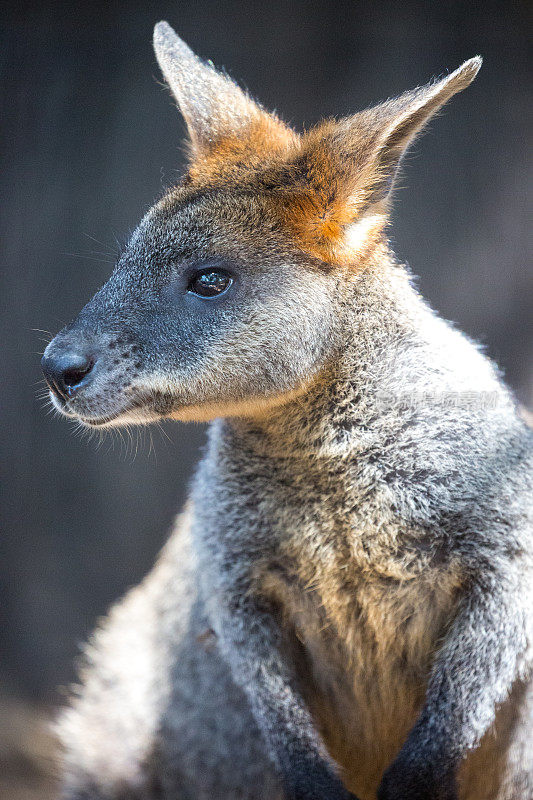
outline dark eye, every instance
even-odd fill
[[[232,283],[232,278],[224,272],[217,270],[206,270],[196,273],[192,278],[187,290],[201,297],[210,298],[215,297],[223,293]]]

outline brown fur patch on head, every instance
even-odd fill
[[[246,135],[239,137],[229,136],[216,142],[209,151],[192,162],[186,181],[196,189],[235,191],[240,194],[261,195],[267,202],[278,222],[297,247],[327,265],[353,264],[355,257],[361,264],[361,257],[379,237],[386,220],[384,207],[374,206],[370,225],[366,226],[364,240],[355,245],[346,232],[364,216],[370,205],[374,185],[380,178],[379,167],[371,161],[368,137],[363,134],[353,145],[356,156],[350,164],[336,140],[343,124],[332,121],[324,122],[301,137],[274,117],[270,116],[258,120],[246,130]]]
[[[238,137],[230,134],[216,140],[209,149],[198,158],[192,160],[187,178],[196,186],[216,186],[220,184],[227,186],[233,182],[251,181],[252,173],[264,171],[272,161],[284,157],[298,142],[299,136],[274,115],[264,113],[251,120]]]
[[[351,130],[350,153],[342,136],[346,122],[326,121],[308,132],[301,140],[299,147],[288,159],[280,170],[279,181],[285,220],[289,229],[307,252],[325,261],[340,264],[354,263],[354,257],[361,256],[362,250],[347,234],[370,210],[374,186],[380,179],[379,168],[372,156],[372,139],[366,131]],[[373,243],[372,231],[377,237],[386,221],[384,206],[376,206],[372,210],[372,226],[368,226],[364,244],[365,250]]]
[[[388,201],[400,161],[412,140],[444,103],[473,80],[482,63],[479,57],[466,62],[448,77],[406,93],[397,98],[343,120],[324,122],[301,137],[274,115],[267,112],[225,75],[197,57],[165,22],[155,27],[154,44],[159,63],[186,121],[189,134],[190,164],[187,182],[195,188],[213,190],[220,188],[267,195],[283,227],[301,250],[328,264],[361,265],[365,253],[370,251],[380,238],[387,219]]]

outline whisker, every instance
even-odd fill
[[[45,334],[51,338],[53,338],[54,334],[48,330],[36,328],[31,328],[28,330],[39,333],[43,333]]]
[[[161,421],[157,421],[156,426],[162,435],[167,441],[169,443],[174,446],[174,443],[167,431],[165,429],[162,422]]]
[[[114,265],[115,261],[114,260],[99,258],[86,254],[67,252],[63,252],[62,255],[77,258],[88,260],[98,263],[104,263]]]
[[[84,236],[88,238],[105,248],[107,253],[111,256],[113,254],[113,250],[106,243],[99,240],[95,237],[85,232],[82,232]]]

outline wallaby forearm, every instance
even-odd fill
[[[523,667],[528,645],[528,626],[530,590],[524,576],[514,578],[509,569],[505,574],[486,575],[482,585],[472,586],[460,605],[460,609],[437,654],[428,686],[425,703],[419,718],[397,758],[385,774],[379,793],[379,800],[393,800],[398,797],[398,786],[402,786],[401,797],[407,800],[432,800],[438,798],[453,800],[456,796],[455,780],[457,767],[470,750],[478,745],[494,720],[498,705],[506,699]]]
[[[294,666],[282,651],[282,632],[272,610],[262,601],[257,600],[240,584],[233,595],[227,590],[221,604],[219,595],[214,624],[216,628],[221,649],[231,668],[234,679],[245,690],[258,725],[264,736],[286,789],[288,800],[347,800],[355,798],[343,786],[338,774],[338,769],[329,755],[317,731],[308,708],[298,690]]]

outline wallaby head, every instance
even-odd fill
[[[384,234],[391,193],[401,159],[414,137],[447,100],[470,84],[482,64],[480,58],[472,58],[447,77],[340,121],[327,121],[301,136],[260,106],[227,77],[199,59],[164,21],[155,26],[155,51],[162,70],[187,125],[189,136],[189,165],[185,178],[151,209],[134,232],[111,277],[76,318],[47,347],[42,364],[56,408],[90,426],[150,421],[162,417],[206,419],[222,415],[259,413],[306,387],[342,345],[341,327],[345,305],[365,302],[364,292],[357,292],[358,277],[369,270],[379,270],[387,246]]]

